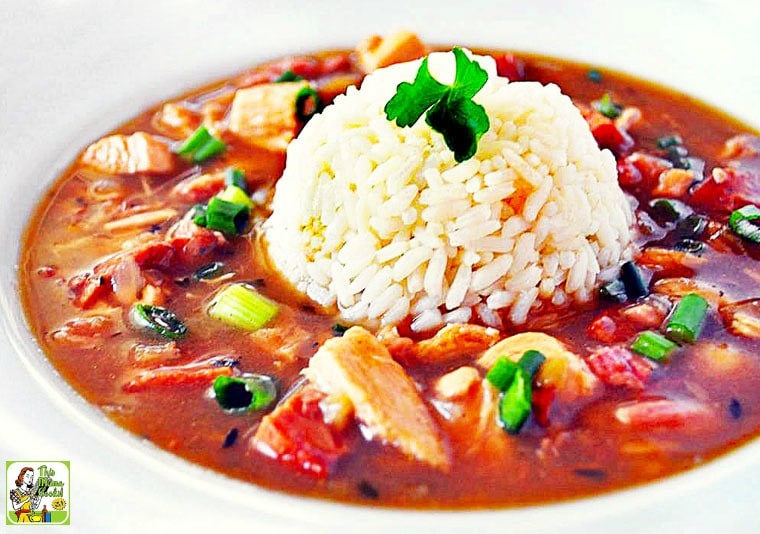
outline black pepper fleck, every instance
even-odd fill
[[[375,500],[379,498],[379,491],[372,485],[368,481],[363,480],[358,484],[358,489],[361,495],[365,498]]]
[[[232,446],[236,442],[239,433],[237,428],[233,427],[226,436],[222,445],[222,448],[228,448]]]
[[[741,404],[736,398],[732,398],[729,404],[729,413],[733,419],[740,419],[742,416],[743,409]]]

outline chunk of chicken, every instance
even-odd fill
[[[409,61],[425,56],[428,52],[427,48],[414,33],[401,30],[384,37],[374,35],[367,38],[360,43],[356,49],[360,67],[365,73],[369,73],[377,69],[397,63]]]
[[[329,395],[345,395],[353,404],[356,417],[374,435],[395,446],[408,455],[437,468],[448,469],[449,462],[431,415],[418,393],[414,383],[401,366],[393,360],[386,347],[362,327],[352,327],[341,337],[327,340],[312,358],[303,373],[317,388]]]
[[[167,144],[144,132],[137,132],[129,136],[118,134],[105,137],[97,141],[88,147],[82,157],[83,163],[105,173],[116,174],[133,174],[140,173],[163,174],[172,172],[175,167],[175,157]]]
[[[499,337],[498,330],[477,325],[457,323],[448,325],[440,330],[431,338],[420,341],[416,343],[409,338],[400,337],[396,329],[382,331],[378,336],[381,342],[388,348],[394,359],[405,365],[421,365],[450,363],[468,355],[476,354],[486,349],[498,341]]]
[[[571,351],[562,343],[552,336],[539,332],[524,332],[504,339],[486,351],[477,362],[480,369],[489,370],[500,357],[506,357],[513,361],[518,361],[527,350],[536,350],[542,353],[546,358],[536,377],[537,384],[543,387],[555,387],[558,396],[567,399],[592,395],[599,383],[598,379],[591,371],[583,359]]]
[[[237,90],[229,113],[229,129],[249,143],[273,151],[284,151],[295,136],[299,124],[296,115],[296,101],[298,93],[308,87],[309,83],[303,80],[300,81],[264,84]]]
[[[463,366],[439,378],[434,385],[434,397],[433,404],[442,417],[442,425],[459,457],[478,457],[485,461],[502,461],[505,455],[511,450],[509,436],[497,425],[498,393],[489,382],[483,380],[478,370],[469,366]]]

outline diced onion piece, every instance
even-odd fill
[[[232,326],[252,331],[260,329],[271,321],[276,315],[278,311],[278,304],[260,294],[250,286],[243,284],[232,284],[221,290],[212,301],[208,311],[209,316]]]

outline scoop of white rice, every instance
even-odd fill
[[[412,313],[414,330],[426,330],[448,322],[466,322],[477,314],[486,324],[499,325],[501,309],[512,323],[524,323],[532,307],[548,301],[556,305],[589,300],[600,275],[631,255],[631,209],[619,187],[614,157],[608,150],[600,150],[580,112],[556,85],[531,82],[512,82],[497,76],[492,57],[473,56],[489,74],[489,80],[474,99],[487,110],[491,126],[481,139],[474,157],[458,165],[440,134],[431,129],[422,117],[412,128],[401,128],[386,119],[383,109],[401,81],[413,81],[421,61],[398,64],[369,74],[359,90],[352,88],[310,121],[288,148],[286,168],[276,187],[271,216],[263,228],[272,263],[302,292],[321,305],[336,305],[345,321],[393,325]],[[434,53],[429,58],[430,71],[437,80],[450,84],[456,72],[453,53]]]

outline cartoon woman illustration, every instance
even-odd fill
[[[39,505],[41,498],[37,495],[38,489],[38,484],[34,482],[34,469],[30,467],[23,467],[15,481],[17,488],[11,489],[10,494],[11,502],[19,523],[38,522],[42,519],[39,515],[34,515],[34,512]]]

